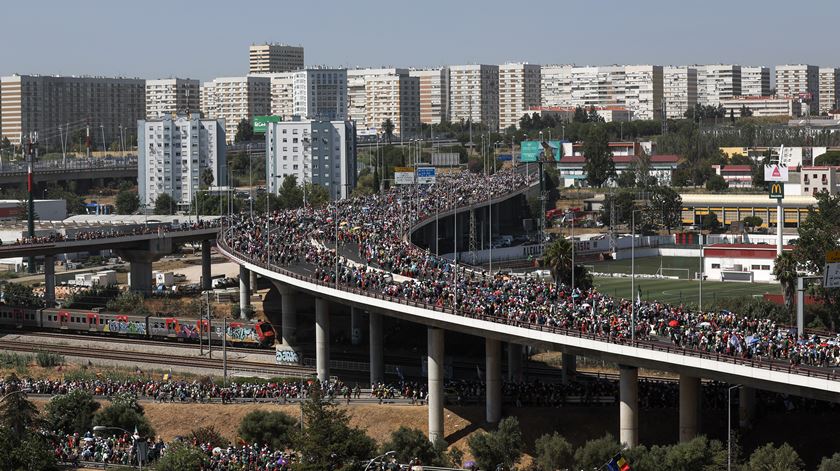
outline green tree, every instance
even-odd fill
[[[817,471],[840,471],[840,453],[835,453],[830,457],[823,457]]]
[[[175,441],[167,446],[166,452],[157,463],[155,467],[156,471],[172,471],[195,470],[203,469],[208,463],[207,455],[200,449],[187,443],[180,441]]]
[[[708,191],[716,192],[720,192],[728,188],[728,184],[722,176],[716,174],[712,174],[707,180],[705,186]]]
[[[636,173],[632,171],[628,170],[619,174],[616,180],[616,183],[619,188],[635,188],[637,184],[636,177]]]
[[[552,434],[546,434],[538,438],[535,443],[535,462],[541,470],[547,471],[551,471],[563,469],[572,469],[574,466],[574,448],[563,436],[556,432]]]
[[[330,195],[325,187],[317,184],[307,183],[305,186],[305,191],[308,205],[315,208],[320,208],[326,205],[330,200]]]
[[[611,210],[615,215],[615,220],[616,224],[621,224],[630,225],[631,221],[632,213],[636,208],[636,196],[635,192],[629,189],[622,189],[614,193],[609,193],[605,194],[604,200],[600,214],[600,221],[607,227],[611,222]]]
[[[217,447],[226,447],[231,443],[226,439],[211,425],[209,426],[203,426],[192,430],[190,434],[194,443],[208,444],[211,449]],[[275,447],[276,450],[281,448]]]
[[[752,470],[773,471],[799,471],[804,470],[804,464],[797,452],[788,443],[784,443],[777,448],[773,443],[769,443],[756,449],[751,455],[747,464],[747,468]]]
[[[578,106],[575,109],[572,121],[575,123],[587,123],[589,120],[589,116],[586,111],[582,107]]]
[[[240,437],[249,443],[268,444],[274,449],[285,449],[291,444],[293,435],[295,431],[299,426],[298,421],[287,414],[282,412],[266,411],[253,411],[244,416],[239,425],[238,432]]]
[[[682,201],[681,196],[674,190],[670,187],[655,186],[650,194],[650,199],[648,207],[648,212],[651,217],[652,222],[661,227],[667,229],[669,234],[673,228],[681,225]]]
[[[50,424],[51,430],[66,434],[78,433],[82,434],[92,430],[94,413],[101,407],[91,394],[80,389],[76,389],[67,394],[54,396],[47,404],[45,408],[46,416],[46,421]]]
[[[391,144],[395,127],[393,121],[388,117],[382,124],[382,128],[383,132],[388,144]]]
[[[572,250],[572,242],[562,236],[550,244],[545,250],[543,257],[544,266],[548,267],[557,286],[563,283],[568,284],[571,282]]]
[[[742,219],[745,227],[753,229],[762,225],[763,221],[761,217],[757,216],[748,216]]]
[[[135,213],[139,209],[140,205],[139,196],[135,191],[123,190],[116,195],[115,208],[117,213],[121,215],[126,215]]]
[[[133,396],[127,395],[119,395],[111,398],[111,404],[97,412],[94,417],[94,426],[118,427],[131,432],[136,428],[141,436],[148,437],[154,435],[154,430],[148,420],[143,413],[143,408],[138,404]]]
[[[470,450],[480,468],[489,470],[495,469],[498,464],[502,464],[509,470],[520,458],[524,447],[524,443],[518,420],[514,417],[506,417],[500,421],[496,431],[478,433],[469,437],[468,444]]]
[[[215,179],[213,171],[211,168],[204,168],[201,173],[200,179],[203,187],[206,188],[210,188],[213,184]]]
[[[446,453],[447,446],[446,442],[439,439],[433,444],[421,430],[401,426],[397,430],[393,431],[389,440],[384,443],[381,448],[383,454],[388,451],[396,451],[395,458],[401,463],[406,463],[415,458],[419,459],[424,465],[437,466],[447,466],[449,463]]]
[[[170,215],[174,214],[177,205],[172,197],[167,193],[162,193],[155,199],[154,206],[154,215]]]
[[[583,153],[585,157],[585,161],[583,169],[587,176],[587,181],[591,187],[600,187],[615,176],[615,165],[609,145],[609,140],[603,126],[596,125],[591,127],[586,137],[583,147]]]
[[[20,392],[20,383],[15,375],[12,374],[6,377],[6,384],[9,385],[4,392],[3,400],[0,403],[0,428],[5,428],[11,431],[14,437],[19,440],[22,440],[27,431],[34,429],[41,422],[37,408],[32,402],[28,400],[25,392]]]
[[[716,213],[712,212],[703,216],[701,222],[701,229],[706,230],[712,232],[718,231],[721,226]]]
[[[142,294],[130,291],[123,291],[114,298],[107,301],[106,308],[110,311],[116,312],[120,314],[147,315],[151,312],[145,307]]]
[[[680,469],[685,470],[721,470],[725,469],[727,461],[727,450],[720,441],[707,439],[705,436],[699,436],[687,442],[683,442],[667,447],[664,462],[659,463],[662,468],[676,470]]]
[[[620,451],[621,447],[612,435],[608,433],[603,437],[587,441],[583,446],[578,448],[575,452],[575,458],[576,468],[590,470],[599,468],[609,461]]]
[[[3,300],[6,305],[18,307],[43,307],[43,299],[34,294],[32,286],[25,285],[20,283],[10,282],[3,285]]]
[[[798,264],[793,252],[784,252],[775,259],[773,270],[773,274],[776,279],[781,285],[783,289],[785,304],[787,310],[789,314],[793,314],[793,305],[798,275]]]
[[[247,118],[243,118],[238,124],[236,133],[234,139],[236,143],[243,142],[249,142],[253,140],[254,136],[253,127],[251,123]]]
[[[27,470],[50,471],[59,469],[54,456],[52,447],[45,437],[37,433],[28,432],[21,438],[15,437],[10,429],[0,427],[0,447],[4,452],[0,454],[0,470]]]
[[[279,201],[283,208],[288,209],[300,208],[303,204],[303,189],[298,184],[296,175],[286,175],[283,179],[278,192]]]

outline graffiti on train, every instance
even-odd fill
[[[145,322],[110,319],[103,327],[103,331],[124,334],[131,334],[146,335],[146,327]]]
[[[240,326],[234,327],[228,326],[226,329],[226,340],[228,341],[240,343],[259,343],[260,341],[257,332],[253,327],[247,326]],[[224,328],[216,327],[216,335],[220,337]]]
[[[177,337],[192,339],[199,339],[199,334],[198,327],[194,325],[179,323],[176,328],[176,333]]]

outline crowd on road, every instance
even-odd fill
[[[510,323],[545,326],[620,342],[651,340],[677,347],[761,362],[772,360],[783,361],[791,366],[840,367],[840,335],[803,334],[767,319],[752,318],[727,311],[692,310],[683,305],[671,305],[659,302],[613,298],[595,289],[584,290],[533,278],[498,273],[489,274],[466,267],[415,246],[403,236],[413,224],[445,211],[474,204],[504,195],[529,183],[529,177],[516,171],[502,171],[489,176],[467,173],[439,177],[434,185],[397,187],[381,194],[351,198],[332,203],[323,208],[304,208],[251,217],[244,214],[233,220],[224,235],[226,244],[234,251],[256,262],[294,271],[301,266],[308,266],[315,279],[328,284],[338,283],[344,286],[440,308],[455,309],[462,315],[501,318]]]
[[[7,245],[15,246],[45,244],[78,241],[93,240],[140,235],[159,234],[221,227],[223,223],[223,218],[215,218],[200,221],[177,224],[132,225],[127,227],[112,227],[79,231],[71,235],[59,232],[55,232],[45,235],[19,238]],[[4,245],[0,239],[0,246]]]

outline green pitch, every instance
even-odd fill
[[[646,300],[656,300],[673,304],[683,303],[696,305],[699,298],[699,282],[692,280],[649,279],[635,279],[636,290],[641,289],[641,299]],[[777,294],[781,293],[780,285],[775,283],[749,283],[707,281],[703,282],[703,304],[709,307],[715,300],[738,297],[750,297],[767,293]],[[631,291],[631,278],[594,278],[594,284],[600,291],[616,297],[629,298]]]
[[[655,274],[659,271],[660,267],[669,268],[689,269],[690,273],[690,278],[694,280],[694,274],[700,270],[700,261],[699,257],[640,257],[635,259],[635,272],[638,274]],[[584,262],[588,269],[594,269],[595,272],[604,273],[631,273],[631,259],[624,260],[593,262]],[[683,270],[678,272],[674,271],[665,272],[667,275],[685,277],[687,273]]]

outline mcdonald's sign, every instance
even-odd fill
[[[784,199],[784,184],[780,182],[773,182],[770,184],[769,197],[772,199]]]

